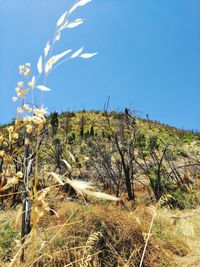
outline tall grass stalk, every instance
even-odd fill
[[[19,103],[17,110],[18,117],[15,121],[14,125],[7,128],[8,133],[8,137],[0,135],[0,141],[2,144],[7,143],[11,155],[7,154],[2,149],[0,156],[4,162],[5,166],[2,175],[2,179],[5,184],[1,181],[0,190],[11,187],[15,184],[22,184],[22,198],[23,202],[21,236],[21,247],[17,254],[14,257],[14,261],[21,251],[21,261],[24,261],[25,238],[28,234],[27,225],[27,221],[28,213],[31,212],[31,216],[32,228],[30,233],[32,249],[31,254],[32,262],[34,262],[35,252],[36,231],[38,220],[38,218],[42,216],[42,212],[38,213],[37,207],[39,202],[37,189],[39,178],[39,155],[40,151],[41,135],[46,123],[47,108],[44,107],[44,93],[51,91],[46,85],[49,74],[56,68],[62,64],[67,60],[73,60],[77,58],[87,59],[96,55],[98,53],[85,53],[83,47],[74,52],[72,48],[55,55],[53,55],[55,45],[61,38],[64,31],[69,31],[84,23],[84,19],[79,19],[71,20],[71,14],[75,12],[78,8],[82,7],[92,1],[90,0],[79,0],[57,20],[55,34],[52,41],[48,41],[44,49],[44,53],[40,55],[37,64],[37,69],[38,73],[36,76],[31,74],[31,64],[27,63],[19,66],[19,71],[24,81],[17,82],[16,95],[12,98],[14,102]],[[20,130],[24,129],[25,133],[24,144],[24,162],[22,170],[15,174],[8,184],[8,176],[9,166],[17,153],[21,154],[21,151],[16,152],[12,152],[12,146],[15,140],[19,140]],[[32,167],[31,165],[33,160],[29,154],[29,146],[34,152],[34,178],[32,188],[30,188],[30,170],[28,170],[28,166]],[[42,200],[44,210],[50,210],[50,209],[44,199],[47,193],[45,193]],[[40,91],[40,96],[37,100],[35,93],[36,91]],[[29,104],[28,97],[30,94],[31,104]],[[30,143],[30,140],[35,138],[35,142]],[[29,202],[32,202],[32,208],[29,207]],[[39,101],[40,107],[36,106]],[[36,136],[34,137],[34,132],[36,132]],[[39,80],[43,80],[41,84]]]
[[[149,226],[149,230],[148,231],[147,236],[144,247],[141,258],[139,267],[142,267],[145,255],[147,248],[151,235],[154,223],[157,216],[158,208],[161,207],[164,202],[172,196],[169,194],[165,194],[167,195],[163,195],[159,200],[154,208],[154,209],[151,221]]]
[[[145,255],[149,241],[149,240],[151,236],[153,225],[157,215],[157,210],[158,206],[157,205],[154,209],[153,215],[150,223],[149,229],[147,235],[147,236],[144,247],[141,258],[140,262],[139,267],[142,267]]]

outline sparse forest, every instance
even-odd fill
[[[1,127],[1,214],[2,218],[1,258],[6,267],[11,265],[13,257],[17,264],[23,256],[23,266],[34,264],[34,266],[139,266],[143,250],[148,238],[144,233],[148,233],[152,217],[154,219],[143,261],[143,266],[173,266],[179,258],[185,258],[190,252],[190,248],[181,232],[182,214],[198,211],[199,199],[200,157],[199,134],[180,130],[157,122],[139,119],[126,108],[124,112],[94,111],[66,112],[59,114],[55,112],[48,116],[36,143],[37,137],[34,130],[29,138],[32,145],[28,144],[22,127],[18,132],[19,137],[10,144],[4,140],[9,140],[9,134],[14,136],[13,125]],[[199,223],[197,219],[191,223],[191,227],[198,227]],[[33,243],[40,249],[34,249],[34,258],[31,257]],[[34,198],[37,193],[37,203],[34,208]],[[159,254],[153,249],[159,246]],[[36,235],[33,241],[33,234],[33,228]],[[26,172],[26,181],[22,176]],[[32,211],[35,207],[35,219]]]
[[[71,18],[76,11],[88,4],[92,0],[79,0],[57,20],[55,34],[52,40],[48,41],[37,61],[37,74],[34,75],[32,66],[29,62],[19,66],[20,80],[17,84],[12,100],[17,104],[16,118],[6,125],[0,125],[0,266],[68,267],[147,267],[200,266],[200,166],[200,132],[182,130],[156,121],[139,117],[135,111],[126,107],[120,112],[109,109],[108,100],[103,110],[89,110],[54,112],[49,113],[44,105],[45,94],[52,90],[47,86],[50,73],[64,63],[78,58],[83,60],[95,57],[98,52],[85,52],[84,46],[76,50],[71,49],[55,54],[54,49],[64,33],[77,27],[86,21],[80,18]]]

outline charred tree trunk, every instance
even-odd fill
[[[3,165],[4,161],[2,157],[0,164],[0,169],[1,179],[0,184],[1,182],[1,188],[3,185],[3,179],[2,175],[3,171]],[[2,196],[0,196],[0,210],[4,209],[4,202],[3,204],[4,197]],[[0,193],[1,195],[1,191]]]
[[[119,154],[121,158],[122,166],[124,174],[125,183],[126,189],[128,195],[128,199],[131,201],[133,200],[134,202],[135,198],[132,188],[132,179],[129,165],[127,164],[126,163],[125,156],[122,151],[120,147],[117,135],[115,135],[115,141],[117,148]]]
[[[23,169],[24,176],[22,186],[22,218],[21,237],[22,251],[21,256],[21,260],[23,263],[24,259],[24,244],[26,235],[30,232],[31,228],[30,223],[30,213],[31,203],[29,199],[28,193],[29,189],[29,146],[30,145],[26,144],[26,140],[28,137],[26,133],[25,137],[24,154],[24,171]]]

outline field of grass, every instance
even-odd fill
[[[171,149],[163,164],[163,168],[170,172],[167,164],[169,160],[178,170],[179,166],[184,166],[184,171],[180,171],[180,175],[188,175],[187,179],[181,177],[186,186],[172,179],[163,185],[164,190],[160,200],[156,200],[149,176],[138,167],[132,177],[135,197],[133,201],[128,199],[124,183],[123,172],[116,172],[115,157],[120,162],[113,140],[113,131],[118,133],[118,128],[123,118],[122,113],[109,112],[109,118],[112,129],[108,127],[107,117],[104,112],[94,111],[83,111],[72,113],[67,112],[57,116],[56,128],[52,120],[55,114],[48,117],[45,126],[47,132],[43,138],[41,147],[38,154],[38,166],[37,199],[35,225],[32,216],[30,222],[32,230],[26,234],[25,242],[21,244],[21,198],[22,184],[20,180],[16,191],[16,185],[11,184],[6,191],[2,188],[3,199],[0,214],[0,229],[1,233],[0,250],[1,266],[139,266],[144,251],[143,266],[195,266],[199,261],[199,255],[197,247],[200,238],[198,234],[199,225],[198,221],[199,189],[199,134],[183,131],[153,122],[136,119],[136,136],[141,134],[146,138],[142,148],[146,151],[148,147],[148,141],[151,136],[157,136],[158,145],[155,156],[159,157],[166,142],[170,143]],[[109,200],[99,199],[90,194],[82,188],[78,188],[65,184],[68,178],[74,181],[80,180],[92,183],[95,188],[90,188],[112,195],[116,195],[112,177],[102,178],[97,171],[98,163],[103,176],[107,174],[102,163],[106,159],[92,149],[94,142],[99,142],[102,148],[110,153],[111,167],[117,174],[122,176],[119,181],[119,200],[113,202]],[[139,154],[141,148],[136,137],[133,146],[140,165],[150,164],[152,155],[148,154],[144,163]],[[29,190],[31,202],[34,176],[31,172]],[[124,134],[128,140],[132,130],[129,125]],[[9,172],[14,172],[15,161],[10,161]],[[19,263],[23,248],[25,252],[23,263]],[[19,146],[17,154],[23,156],[23,151]],[[9,125],[1,128],[3,134]],[[165,183],[165,177],[163,173],[162,179]],[[62,163],[63,158],[68,165]],[[33,173],[37,166],[33,165]],[[32,144],[34,148],[34,134]],[[104,194],[99,196],[105,198]],[[51,175],[52,171],[55,175]]]

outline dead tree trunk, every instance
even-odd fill
[[[132,182],[131,171],[130,167],[132,164],[132,162],[128,162],[130,163],[128,164],[126,163],[125,156],[123,153],[121,148],[120,147],[119,142],[116,134],[115,137],[115,141],[117,148],[119,154],[121,159],[123,171],[124,172],[124,176],[126,189],[128,195],[128,199],[131,201],[132,199],[134,202],[135,198],[134,193],[132,186]],[[131,161],[133,160],[132,156],[131,158]]]
[[[31,229],[30,224],[30,211],[31,203],[29,199],[28,193],[29,189],[29,146],[30,145],[26,144],[26,140],[28,137],[26,133],[25,136],[24,155],[24,167],[23,171],[24,175],[22,186],[22,218],[21,237],[22,251],[21,256],[21,260],[23,263],[24,259],[24,244],[26,235],[30,232]]]

